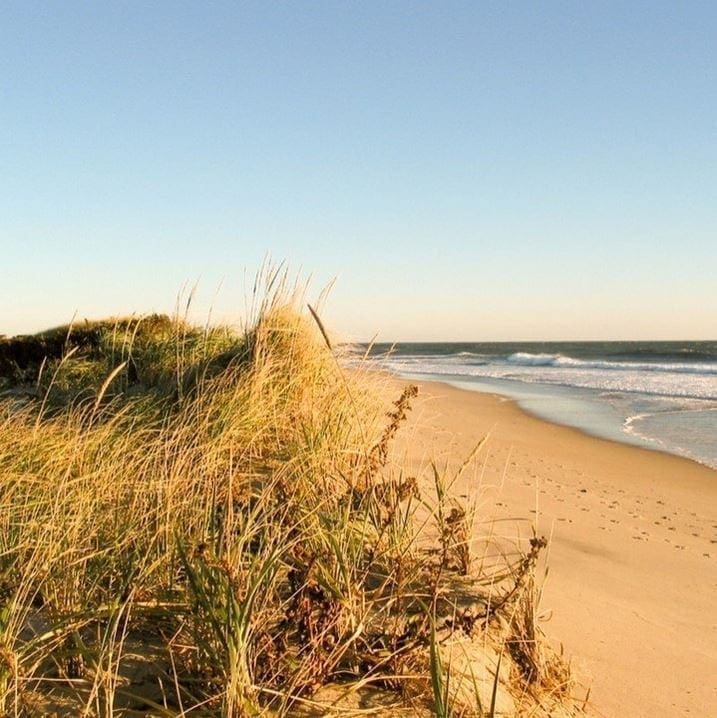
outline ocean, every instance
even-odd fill
[[[440,380],[461,388],[504,395],[515,399],[520,406],[538,416],[554,422],[578,428],[592,435],[677,454],[717,468],[717,341],[671,342],[420,343],[376,344],[370,349],[369,362],[406,378]]]

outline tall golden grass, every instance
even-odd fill
[[[387,412],[384,379],[361,368],[345,369],[313,310],[306,316],[279,275],[272,275],[246,330],[192,326],[186,319],[151,316],[60,329],[34,340],[62,350],[39,363],[4,364],[5,392],[0,402],[0,715],[129,716],[351,714],[381,711],[409,715],[569,715],[569,680],[564,664],[545,650],[535,627],[533,573],[540,542],[496,577],[471,567],[471,510],[450,495],[450,477],[434,466],[432,489],[391,460],[390,444],[408,414],[416,389],[408,386]]]

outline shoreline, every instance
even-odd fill
[[[536,401],[536,395],[532,397],[527,394],[520,396],[520,392],[500,391],[501,387],[477,388],[470,387],[481,387],[481,382],[476,382],[466,378],[447,376],[443,378],[437,375],[407,374],[397,374],[389,372],[391,376],[406,381],[433,384],[444,384],[459,390],[495,396],[513,402],[520,410],[537,419],[558,426],[575,430],[589,437],[681,458],[698,464],[712,470],[717,471],[717,465],[710,464],[707,459],[701,459],[689,453],[687,449],[681,447],[683,454],[665,447],[662,439],[643,435],[634,430],[627,431],[625,427],[636,419],[654,415],[650,412],[637,414],[626,417],[620,426],[620,430],[607,431],[604,426],[602,431],[594,426],[572,424],[567,420],[563,421],[548,412],[542,412],[530,407],[531,403]],[[566,387],[557,384],[553,389],[580,389],[577,387]],[[547,389],[551,386],[537,383],[536,386]],[[556,396],[546,393],[548,399]],[[526,390],[536,388],[530,385]],[[595,401],[595,407],[599,406]]]
[[[478,389],[468,389],[457,385],[464,382],[431,379],[427,380],[415,379],[419,384],[443,384],[460,391],[473,392],[491,396],[501,401],[511,402],[518,410],[539,421],[576,432],[585,437],[611,443],[620,446],[627,446],[639,450],[660,454],[666,457],[684,460],[717,473],[717,468],[701,460],[689,455],[676,453],[656,445],[659,440],[641,436],[637,433],[621,432],[626,437],[634,436],[639,440],[631,441],[627,438],[623,440],[603,436],[588,429],[562,422],[539,414],[523,404],[520,399],[498,392],[485,391]],[[634,417],[628,417],[628,421]]]
[[[717,590],[717,471],[693,460],[656,449],[591,436],[580,429],[551,422],[527,412],[512,398],[459,388],[443,382],[418,381],[421,392],[403,438],[395,447],[416,467],[422,467],[430,454],[452,466],[459,465],[483,435],[491,433],[473,474],[462,477],[456,493],[478,492],[478,538],[504,530],[511,518],[531,522],[539,533],[550,537],[549,573],[543,589],[542,615],[551,619],[541,625],[552,642],[562,642],[580,684],[591,688],[588,713],[597,716],[705,715],[717,710],[717,688],[705,684],[717,664]],[[401,385],[411,380],[393,377],[391,381]]]

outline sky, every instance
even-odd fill
[[[391,340],[717,339],[717,3],[709,2],[152,2],[5,2],[0,4],[0,334],[32,332],[77,318],[172,310],[183,286],[199,283],[194,309],[219,321],[241,321],[247,282],[268,255],[310,281],[309,299],[335,278],[323,315],[328,326],[342,338]]]

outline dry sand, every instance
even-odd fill
[[[476,471],[465,473],[456,489],[460,493],[479,492],[479,533],[491,530],[486,517],[524,517],[522,532],[529,535],[530,522],[536,523],[538,534],[552,536],[542,604],[544,632],[564,645],[579,681],[591,687],[588,715],[626,718],[670,716],[717,716],[717,471],[674,456],[594,438],[570,428],[554,425],[533,417],[502,397],[457,389],[444,384],[425,382],[398,450],[416,464],[433,455],[455,463],[470,453],[477,440],[490,433],[488,443],[480,453]],[[516,522],[493,523],[495,531],[515,533]]]

